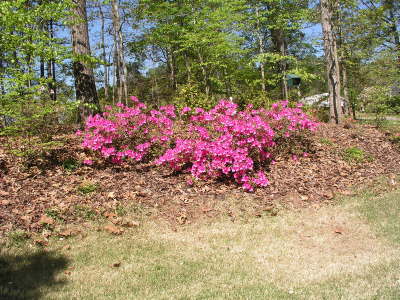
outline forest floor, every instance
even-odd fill
[[[341,126],[323,124],[310,141],[312,150],[307,157],[289,160],[281,158],[268,171],[271,186],[248,193],[231,183],[215,181],[187,184],[187,174],[172,174],[145,164],[133,166],[82,166],[78,163],[85,155],[76,136],[69,134],[55,136],[50,147],[33,160],[15,156],[21,144],[18,139],[2,138],[0,146],[0,298],[15,299],[212,299],[350,299],[371,298],[398,299],[400,295],[400,178],[399,123],[393,122],[379,131],[372,125],[348,124]]]

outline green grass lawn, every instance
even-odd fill
[[[324,299],[400,299],[400,189],[378,195],[370,191],[354,197],[342,199],[339,204],[332,206],[312,207],[295,211],[283,211],[275,217],[267,216],[233,222],[227,218],[181,227],[175,232],[161,222],[149,221],[137,228],[130,229],[121,236],[113,236],[101,231],[89,230],[83,235],[64,240],[53,240],[44,252],[28,242],[3,247],[0,257],[0,299]]]

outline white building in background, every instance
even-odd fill
[[[329,93],[322,93],[324,94],[319,94],[306,97],[299,100],[302,104],[313,106],[311,105],[322,107],[329,107],[329,103],[328,96],[329,98]]]

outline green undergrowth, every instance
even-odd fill
[[[343,150],[343,157],[347,162],[354,163],[360,163],[364,162],[369,161],[369,162],[373,160],[372,156],[368,154],[363,150],[357,147],[350,147]]]

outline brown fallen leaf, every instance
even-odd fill
[[[343,230],[341,228],[337,228],[333,231],[337,234],[343,234]]]
[[[2,200],[0,203],[0,204],[5,206],[11,203],[11,201],[9,200]]]
[[[117,216],[116,214],[112,212],[106,211],[103,215],[104,217],[109,218],[116,218]]]
[[[209,207],[202,207],[202,212],[205,213],[212,211],[213,209]]]
[[[27,215],[25,216],[21,216],[20,218],[25,221],[25,222],[30,223],[32,219],[32,216]]]
[[[39,245],[40,246],[46,246],[48,245],[48,241],[47,241],[43,239],[38,239],[34,240],[35,244]]]
[[[81,231],[77,229],[67,229],[63,231],[58,234],[59,236],[64,237],[69,237],[74,236],[80,233]]]
[[[0,196],[9,196],[9,192],[8,192],[1,190],[0,191]]]
[[[39,221],[39,224],[45,224],[50,225],[54,224],[55,221],[52,218],[45,215],[42,215],[42,216]]]
[[[332,191],[328,190],[329,191],[325,191],[323,194],[323,196],[330,200],[331,199],[335,198],[334,197],[334,193]]]
[[[122,219],[121,225],[125,227],[131,228],[133,227],[137,227],[141,224],[139,222],[126,219]]]
[[[110,225],[112,224],[106,226],[105,225],[104,230],[112,234],[117,235],[121,235],[124,231],[123,229],[118,227],[114,225]]]
[[[114,263],[113,262],[112,267],[117,268],[121,266],[121,262],[116,262],[118,263]]]
[[[109,218],[110,222],[111,222],[115,225],[120,225],[122,222],[122,218],[118,217],[114,217],[116,218]]]

